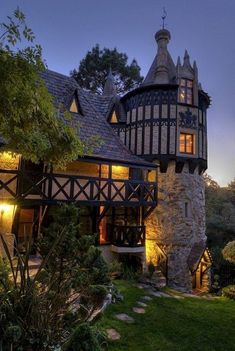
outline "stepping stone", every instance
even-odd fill
[[[121,336],[116,330],[111,328],[112,329],[107,329],[106,331],[108,339],[113,340],[118,340],[122,337]]]
[[[144,289],[144,286],[141,284],[136,284],[135,286],[140,289]]]
[[[133,311],[136,313],[140,314],[144,314],[145,313],[145,309],[140,307],[133,307]]]
[[[183,296],[193,298],[200,298],[200,296],[188,293],[183,293]]]
[[[152,299],[152,297],[148,296],[143,296],[142,299],[146,301],[151,301]]]
[[[124,313],[119,313],[121,314],[116,314],[115,317],[119,320],[123,321],[127,323],[134,323],[134,318],[133,318],[128,315]]]
[[[149,295],[150,294],[155,297],[168,297],[166,298],[173,297],[165,293],[160,291],[155,291],[157,292],[153,291],[149,291]]]
[[[147,304],[143,302],[139,301],[137,301],[137,304],[142,307],[147,307]]]

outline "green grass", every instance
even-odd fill
[[[110,341],[108,350],[111,351],[200,351],[235,351],[235,302],[224,298],[209,300],[193,298],[176,299],[172,298],[163,298],[153,297],[153,300],[147,302],[146,314],[140,315],[133,312],[132,307],[137,306],[136,302],[147,292],[137,288],[127,281],[116,281],[115,284],[120,291],[124,296],[124,301],[109,306],[102,317],[98,322],[98,326],[103,330],[110,328],[116,329],[121,335],[121,339],[117,341]],[[135,324],[129,324],[115,319],[115,313],[126,313],[135,319]]]

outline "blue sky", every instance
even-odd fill
[[[166,21],[167,27],[171,32],[172,39],[169,45],[169,50],[175,62],[179,54],[182,58],[185,49],[187,48],[192,62],[196,59],[199,70],[199,78],[203,87],[212,98],[212,105],[208,112],[209,164],[208,173],[222,185],[225,185],[235,177],[235,118],[234,114],[235,82],[235,0],[161,0],[39,0],[0,0],[0,22],[4,21],[7,15],[11,14],[18,5],[25,14],[28,23],[36,34],[37,40],[43,47],[43,53],[49,68],[67,75],[74,68],[78,67],[79,62],[96,43],[111,48],[117,47],[119,51],[126,52],[131,61],[135,57],[142,70],[142,75],[146,74],[156,53],[155,32],[160,29],[162,9],[164,5],[168,14]]]

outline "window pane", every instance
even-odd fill
[[[182,153],[188,153],[193,154],[194,152],[194,135],[192,134],[181,133],[180,136],[180,140],[179,151]]]
[[[192,104],[192,96],[187,96],[187,104]]]
[[[185,151],[185,134],[182,134],[181,132],[180,137],[180,152],[184,153]]]
[[[186,80],[185,79],[181,79],[180,84],[181,86],[185,86],[186,84]]]
[[[187,135],[186,136],[186,152],[189,153],[193,153],[193,135],[189,134]]]
[[[186,95],[186,91],[185,88],[181,88],[180,91],[180,100],[181,102],[185,102]]]
[[[193,86],[193,82],[191,80],[187,80],[187,87],[192,88]]]

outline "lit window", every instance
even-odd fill
[[[113,111],[110,121],[110,123],[118,123],[118,121],[117,116],[115,111]]]
[[[75,98],[74,98],[70,106],[70,112],[74,113],[78,113],[78,108]]]
[[[180,136],[180,146],[179,148],[181,153],[194,154],[194,135],[192,134],[181,133]]]
[[[192,80],[182,79],[180,80],[179,97],[180,102],[184,103],[189,104],[191,105],[193,102],[193,84]]]

